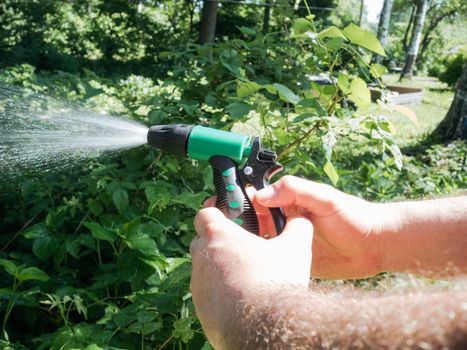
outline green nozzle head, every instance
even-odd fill
[[[205,127],[180,124],[172,124],[170,125],[157,125],[150,128],[148,132],[148,144],[165,151],[192,159],[197,160],[208,160],[213,156],[226,156],[239,163],[247,157],[251,151],[251,142],[250,137],[228,132]]]
[[[213,156],[226,156],[237,162],[241,162],[245,157],[249,155],[251,149],[250,142],[250,137],[241,135],[235,133],[199,126],[195,126],[191,131],[188,142],[188,157],[192,159],[201,160],[208,160]]]

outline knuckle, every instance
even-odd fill
[[[287,190],[293,190],[296,186],[297,179],[293,176],[291,175],[287,175],[283,177],[280,184],[281,186],[282,187]]]
[[[207,223],[205,229],[205,234],[208,239],[211,239],[217,235],[223,228],[219,223],[215,222],[209,222],[211,223]]]

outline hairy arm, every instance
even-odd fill
[[[380,204],[380,209],[386,219],[381,226],[381,249],[383,259],[382,266],[384,271],[395,272],[409,272],[432,277],[438,277],[467,274],[467,196],[412,202],[407,202]]]
[[[191,283],[192,294],[198,317],[211,343],[218,349],[323,349],[356,348],[364,349],[379,348],[464,349],[467,345],[467,292],[409,293],[402,295],[380,295],[373,293],[342,292],[342,289],[323,289],[316,286],[309,288],[313,227],[306,217],[297,212],[289,212],[287,225],[281,236],[266,240],[251,234],[233,223],[214,207],[201,210],[194,221],[198,236],[192,241],[191,250],[193,267]]]
[[[286,175],[277,182],[255,194],[255,201],[263,206],[270,207],[279,207],[300,212],[312,221],[315,233],[313,243],[313,276],[326,279],[359,278],[370,276],[380,272],[410,272],[432,277],[440,277],[467,274],[467,196],[420,201],[376,204],[344,193],[329,186]]]
[[[467,293],[449,292],[426,294],[413,294],[406,296],[373,296],[363,295],[342,296],[304,290],[299,288],[272,286],[248,292],[233,308],[232,318],[226,324],[224,341],[219,348],[232,349],[332,349],[410,348],[431,349],[437,348],[465,349],[467,345]]]

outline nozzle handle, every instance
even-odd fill
[[[209,161],[213,170],[213,180],[217,194],[216,207],[222,211],[225,216],[241,226],[248,231],[257,235],[260,233],[258,220],[256,212],[246,192],[239,173],[238,165],[230,158],[222,156],[212,156]]]

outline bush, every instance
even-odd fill
[[[454,87],[462,74],[463,69],[467,62],[467,54],[463,53],[456,54],[456,56],[445,61],[446,64],[445,69],[439,76],[440,81],[444,82],[450,86],[450,87]]]

